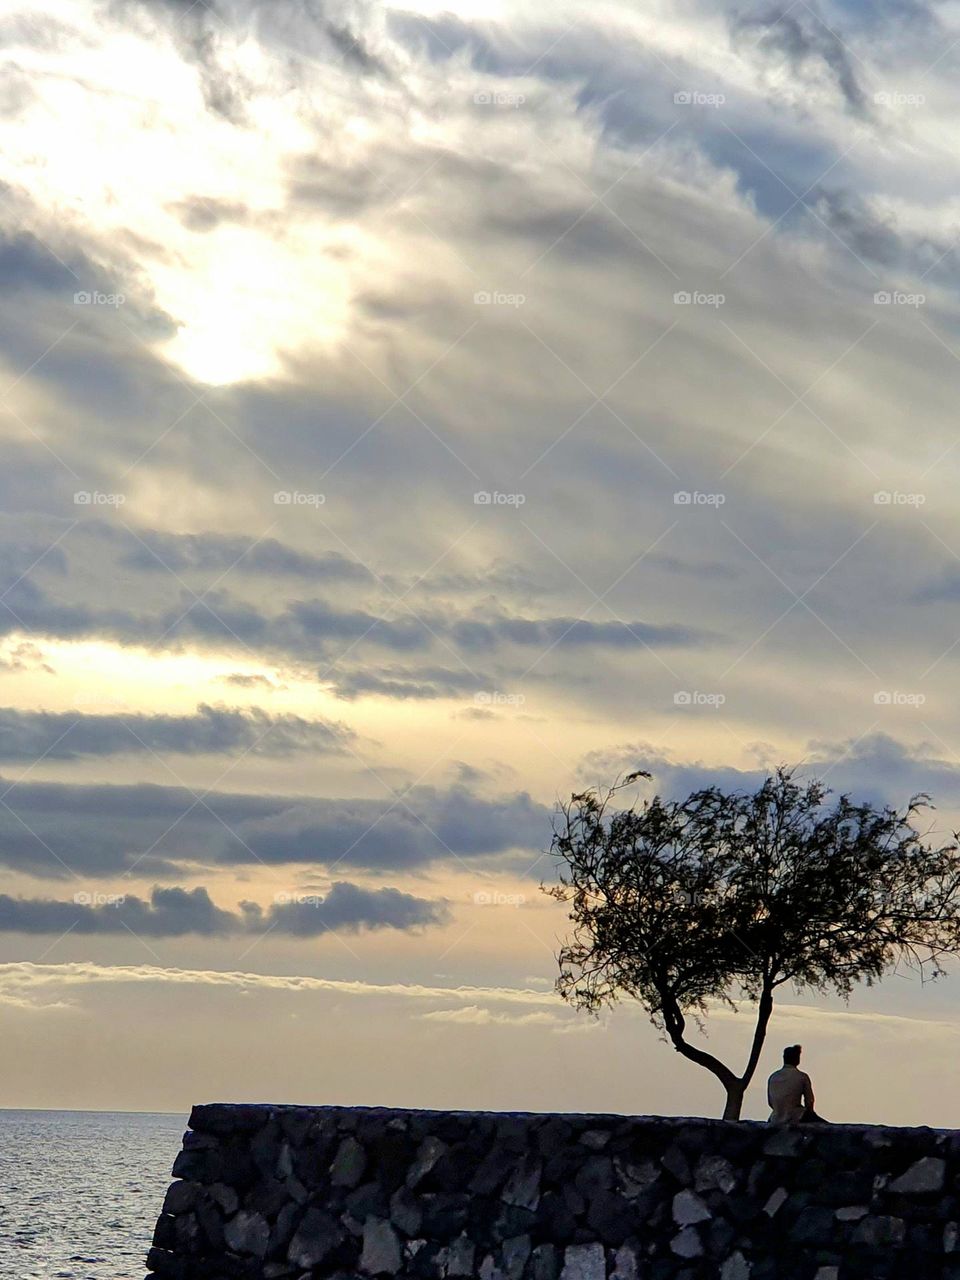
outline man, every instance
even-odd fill
[[[804,1123],[822,1120],[814,1111],[814,1095],[810,1078],[807,1074],[799,1069],[801,1045],[795,1045],[785,1048],[783,1054],[783,1067],[768,1078],[767,1096],[771,1111],[768,1124]]]

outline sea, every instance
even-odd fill
[[[0,1280],[144,1280],[146,1254],[187,1122],[186,1115],[25,1110],[0,1110]]]

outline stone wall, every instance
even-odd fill
[[[169,1280],[302,1280],[399,1275],[435,1280],[778,1280],[960,1280],[960,1133],[865,1126],[819,1126],[772,1129],[757,1123],[604,1115],[505,1114],[321,1107],[210,1105],[194,1108],[147,1261],[153,1277]]]

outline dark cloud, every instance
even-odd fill
[[[178,216],[185,227],[192,231],[203,233],[213,230],[224,223],[244,223],[249,220],[250,212],[247,206],[215,197],[196,196],[169,205],[170,210]]]
[[[354,217],[371,207],[389,200],[391,187],[402,190],[401,173],[397,173],[396,184],[384,178],[382,171],[374,172],[362,166],[337,165],[330,157],[311,154],[297,157],[288,163],[288,199],[294,207],[317,207],[334,217],[347,218]]]
[[[859,117],[868,117],[870,111],[854,71],[849,50],[841,38],[820,16],[810,4],[772,8],[760,13],[741,17],[733,26],[736,33],[761,31],[757,46],[766,52],[785,56],[794,73],[800,75],[819,64],[830,73],[850,110]]]
[[[369,695],[400,700],[428,700],[456,697],[477,692],[480,684],[476,676],[469,671],[440,667],[396,667],[373,670],[365,666],[345,672],[337,668],[331,673],[320,672],[322,682],[330,682],[338,697],[347,700]]]
[[[465,651],[483,651],[493,649],[505,642],[526,646],[533,645],[542,647],[600,645],[622,648],[677,646],[684,647],[705,644],[709,638],[705,632],[677,625],[659,626],[637,621],[618,621],[594,622],[586,619],[566,617],[537,619],[501,617],[489,622],[476,620],[457,622],[451,628],[452,637]]]
[[[131,532],[122,527],[99,522],[93,532],[125,548],[120,557],[122,564],[147,571],[171,570],[181,574],[191,571],[217,572],[227,570],[240,574],[262,574],[301,577],[306,579],[368,582],[373,578],[366,567],[337,551],[328,551],[321,555],[302,552],[270,537],[231,536],[209,532],[194,534],[176,534],[153,530]]]
[[[903,242],[891,218],[882,220],[870,211],[860,197],[851,192],[816,190],[807,201],[821,220],[860,258],[889,266],[901,264],[910,255],[921,250],[921,246],[911,246]]]
[[[399,606],[394,618],[365,607],[345,607],[323,598],[293,599],[273,614],[222,588],[205,590],[199,598],[171,577],[163,585],[173,589],[173,601],[166,609],[156,604],[161,588],[151,593],[152,612],[99,604],[111,584],[109,570],[98,569],[81,602],[71,603],[61,594],[55,597],[31,578],[22,577],[0,596],[0,635],[25,630],[37,635],[61,638],[106,637],[124,644],[160,644],[173,649],[187,642],[233,647],[236,643],[265,655],[284,653],[302,658],[339,657],[345,645],[388,650],[397,653],[424,653],[445,641],[468,654],[492,653],[511,645],[546,649],[603,646],[618,649],[707,647],[717,638],[708,631],[678,624],[654,624],[634,619],[598,621],[568,616],[527,617],[488,609],[463,616],[450,607],[415,614]],[[291,573],[299,562],[278,545],[266,554]],[[326,566],[335,575],[354,575],[353,562],[331,559]],[[203,543],[199,555],[227,559],[227,547]]]
[[[342,56],[346,62],[367,73],[375,72],[382,75],[386,74],[386,68],[382,60],[371,52],[360,36],[346,27],[332,22],[327,22],[324,29],[332,45]]]
[[[242,126],[247,122],[246,106],[251,92],[249,84],[236,70],[224,64],[220,56],[223,37],[232,17],[230,5],[219,6],[210,0],[111,0],[109,7],[111,14],[125,25],[137,21],[139,14],[164,21],[185,61],[195,67],[202,96],[207,110],[231,124]]]
[[[305,802],[266,817],[253,819],[238,825],[239,840],[228,839],[220,860],[233,864],[261,861],[266,864],[304,862],[331,866],[339,864],[374,870],[415,867],[452,859],[467,859],[499,854],[513,848],[540,849],[550,827],[550,811],[523,791],[501,799],[483,799],[460,785],[445,791],[419,786],[394,801],[342,799]]]
[[[444,900],[425,900],[389,887],[372,890],[339,880],[324,895],[288,895],[265,910],[255,903],[243,903],[238,914],[216,907],[205,888],[154,887],[148,902],[134,895],[77,892],[73,900],[27,899],[0,895],[0,931],[39,934],[131,934],[142,937],[221,936],[270,932],[299,937],[316,937],[328,932],[354,932],[386,928],[409,930],[445,923],[450,914]]]
[[[908,744],[885,732],[878,732],[845,741],[812,741],[799,759],[775,759],[769,746],[757,751],[764,761],[755,768],[707,765],[696,761],[677,761],[649,743],[624,744],[607,750],[588,753],[579,763],[585,786],[606,786],[635,769],[645,769],[653,775],[652,781],[637,783],[644,793],[658,792],[678,799],[701,787],[718,786],[726,790],[753,790],[779,763],[795,768],[799,778],[822,778],[835,793],[849,793],[853,799],[903,807],[913,795],[928,791],[935,802],[954,810],[960,803],[960,765],[940,754],[937,747],[929,743]]]
[[[224,683],[243,688],[263,688],[273,691],[283,687],[276,684],[269,678],[261,674],[232,673],[218,678]]]
[[[510,849],[539,850],[550,827],[550,810],[522,792],[485,800],[461,785],[444,790],[420,786],[392,799],[310,799],[287,796],[259,796],[142,784],[126,786],[77,785],[27,781],[6,783],[0,808],[0,862],[31,874],[53,878],[134,871],[168,880],[184,873],[186,868],[255,864],[307,864],[333,867],[341,865],[378,871],[499,855]]]
[[[273,716],[259,709],[240,710],[201,704],[195,714],[179,715],[131,713],[87,714],[80,712],[45,712],[0,708],[0,760],[68,760],[82,757],[152,753],[196,755],[241,752],[257,756],[284,756],[303,750],[325,753],[342,752],[356,735],[341,723],[307,720],[292,714]]]
[[[290,894],[290,900],[277,902],[265,913],[244,903],[249,927],[254,930],[268,927],[281,933],[304,937],[314,937],[329,931],[356,932],[362,929],[390,928],[407,930],[445,923],[451,917],[446,901],[422,899],[390,887],[370,890],[345,881],[336,881],[324,896]]]
[[[30,290],[51,293],[73,294],[77,287],[78,272],[65,264],[42,242],[30,234],[23,233],[18,235],[0,235],[0,292],[9,293]]]
[[[132,932],[136,935],[174,937],[194,933],[210,935],[227,933],[236,928],[236,917],[215,907],[204,887],[189,891],[178,887],[154,887],[149,903],[135,896],[95,894],[80,890],[73,901],[42,899],[17,899],[0,894],[0,931],[41,934],[60,933],[103,934]]]
[[[902,806],[915,794],[927,791],[938,806],[956,811],[960,803],[960,766],[951,758],[945,758],[943,744],[926,742],[907,743],[886,732],[876,732],[863,738],[840,741],[815,741],[810,744],[803,769],[814,776],[825,767],[829,769],[828,783],[836,790],[848,791],[855,797]]]
[[[46,573],[52,572],[61,576],[67,572],[68,561],[63,548],[48,541],[26,537],[8,528],[3,531],[3,537],[0,541],[0,593],[6,593],[16,585],[17,581],[39,569]]]

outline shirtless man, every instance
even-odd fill
[[[781,1124],[816,1121],[821,1119],[814,1110],[814,1095],[810,1078],[807,1074],[799,1069],[801,1046],[795,1045],[784,1049],[783,1056],[784,1066],[769,1077],[767,1091],[768,1102],[771,1108],[768,1124]]]

